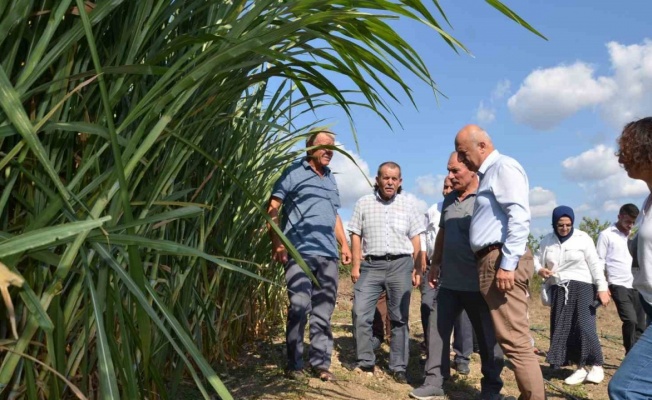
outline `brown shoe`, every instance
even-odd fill
[[[320,380],[325,382],[330,381],[335,381],[336,379],[335,375],[327,369],[325,369],[313,368],[313,374],[319,378]]]

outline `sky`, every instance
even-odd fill
[[[376,114],[357,108],[353,113],[359,148],[346,115],[335,108],[320,109],[314,117],[323,119],[337,135],[337,143],[353,156],[360,169],[340,154],[335,154],[330,167],[336,175],[343,205],[340,214],[345,222],[349,219],[356,200],[371,191],[364,174],[372,179],[379,164],[390,159],[402,165],[403,188],[422,211],[441,200],[441,189],[455,135],[464,124],[477,123],[487,131],[499,151],[518,160],[526,170],[530,182],[531,232],[536,236],[550,232],[551,211],[556,205],[568,205],[575,210],[577,224],[585,216],[614,222],[620,205],[631,202],[640,207],[648,190],[643,182],[629,179],[615,158],[616,140],[626,122],[652,115],[652,30],[649,20],[652,10],[652,0],[555,0],[503,1],[549,40],[544,40],[514,23],[482,1],[440,0],[453,27],[447,30],[468,48],[473,55],[453,52],[434,31],[413,21],[400,20],[393,24],[424,60],[444,97],[435,97],[431,88],[406,72],[401,75],[411,87],[417,108],[405,96],[399,97],[401,103],[389,102],[397,117],[390,129]],[[347,83],[334,76],[335,83],[345,87]]]

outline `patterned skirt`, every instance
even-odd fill
[[[596,365],[601,366],[603,362],[603,356],[597,332],[596,321],[596,310],[591,305],[596,297],[596,287],[592,284],[570,280],[567,284],[551,286],[551,312],[550,319],[551,333],[550,346],[546,360],[551,365],[565,366],[573,364],[579,367]]]

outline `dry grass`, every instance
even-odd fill
[[[412,299],[410,325],[411,330],[409,375],[412,379],[412,385],[397,384],[386,372],[381,372],[372,377],[355,374],[342,366],[354,361],[354,344],[351,332],[351,301],[352,287],[347,275],[341,277],[338,302],[333,318],[335,345],[332,362],[332,370],[338,378],[337,382],[324,383],[315,378],[303,383],[289,381],[283,377],[284,357],[285,351],[282,332],[266,341],[257,342],[244,348],[236,366],[221,377],[236,399],[267,399],[271,400],[300,399],[351,399],[355,400],[380,399],[406,399],[410,391],[421,383],[423,378],[423,366],[420,362],[419,343],[424,339],[419,314],[420,294],[415,289]],[[562,380],[573,372],[568,368],[552,372],[541,356],[540,360],[544,376],[553,385],[580,399],[607,399],[607,383],[624,356],[624,351],[621,344],[620,323],[614,305],[610,305],[598,311],[598,329],[605,359],[605,381],[598,385],[588,384],[570,387],[564,384]],[[480,362],[478,354],[473,354],[471,365],[471,374],[465,378],[453,373],[453,379],[445,387],[449,399],[474,399],[480,388]],[[549,343],[549,308],[542,307],[536,295],[531,302],[530,314],[532,331],[538,348],[547,351]],[[511,370],[505,367],[502,376],[505,383],[503,394],[518,397],[518,390]],[[383,343],[377,363],[382,371],[387,369],[389,347]],[[548,384],[546,388],[549,399],[569,399]]]

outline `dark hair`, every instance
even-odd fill
[[[399,171],[399,178],[401,175],[401,169],[400,165],[392,161],[386,161],[388,162],[383,162],[378,168],[377,172],[377,176],[379,176],[381,175],[381,171],[383,167],[387,166],[393,169],[396,169],[396,167]]]
[[[619,148],[616,154],[620,163],[637,168],[649,166],[652,166],[652,117],[647,117],[626,124],[621,135],[617,140]]]
[[[637,218],[639,214],[639,210],[637,206],[633,204],[629,203],[624,205],[620,208],[619,213],[621,215],[627,215],[633,218]]]

